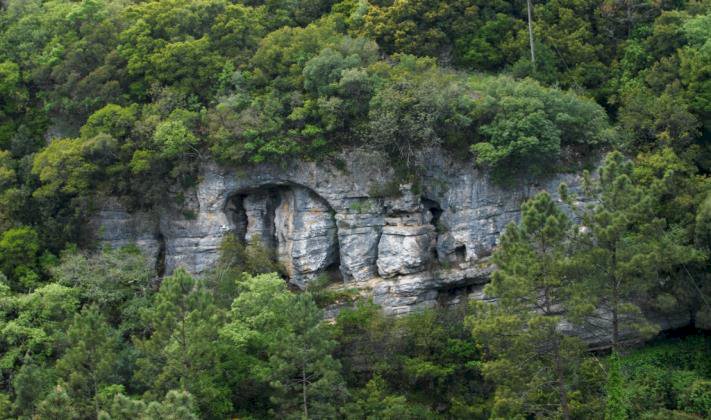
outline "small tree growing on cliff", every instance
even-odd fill
[[[498,384],[493,409],[495,416],[510,417],[526,413],[546,416],[557,415],[567,419],[573,415],[571,406],[580,406],[580,394],[574,391],[581,380],[580,369],[585,347],[580,339],[564,334],[561,330],[562,314],[573,301],[574,284],[567,274],[570,244],[571,222],[546,192],[542,192],[522,206],[522,219],[519,225],[510,224],[502,236],[500,245],[493,257],[498,268],[486,290],[486,294],[497,298],[496,304],[478,303],[474,315],[468,319],[474,334],[484,345],[491,357],[483,366],[484,375]]]

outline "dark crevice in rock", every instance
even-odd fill
[[[157,254],[156,255],[155,270],[158,277],[161,278],[165,275],[166,269],[166,242],[164,237],[162,233],[157,233],[156,239],[158,246]]]
[[[435,232],[438,234],[443,230],[440,223],[440,218],[443,212],[442,208],[438,202],[421,196],[421,202],[426,211],[429,213],[429,217],[426,218],[429,219],[429,223],[435,228]],[[439,253],[437,247],[438,235],[437,235],[432,246],[431,251],[431,263],[439,262]]]
[[[424,207],[431,215],[431,219],[430,223],[436,227],[437,227],[441,216],[443,211],[439,203],[433,200],[426,198],[422,197],[421,200]]]
[[[235,194],[227,200],[225,211],[232,225],[233,232],[238,241],[244,244],[247,227],[247,216],[244,207],[243,202],[245,195],[241,194]]]
[[[437,304],[441,307],[446,307],[464,302],[465,302],[469,299],[469,295],[474,291],[475,285],[473,284],[465,284],[453,286],[443,288],[438,291],[437,300]]]
[[[457,246],[454,251],[454,253],[455,257],[458,262],[464,262],[466,259],[466,246],[462,244],[462,245]]]

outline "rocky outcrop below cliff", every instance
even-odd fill
[[[500,234],[508,223],[517,220],[521,203],[539,191],[547,190],[556,198],[559,184],[566,183],[573,194],[581,189],[581,175],[561,174],[544,181],[528,180],[511,187],[501,187],[469,163],[450,158],[440,152],[432,151],[420,185],[393,184],[394,176],[388,164],[376,155],[358,149],[343,154],[340,165],[300,161],[283,166],[265,164],[238,171],[208,163],[203,164],[197,187],[185,193],[186,200],[179,207],[169,198],[151,214],[140,213],[128,214],[115,200],[107,200],[93,221],[98,241],[110,246],[119,246],[134,241],[156,262],[159,272],[170,273],[180,266],[198,275],[212,268],[219,257],[219,247],[225,235],[232,234],[245,243],[257,241],[274,253],[294,285],[302,288],[318,275],[327,272],[338,275],[343,283],[369,293],[388,313],[399,314],[438,304],[450,304],[466,299],[489,299],[482,292],[492,268],[488,261]],[[668,328],[686,324],[682,314],[663,325]],[[592,334],[589,341],[605,340]]]

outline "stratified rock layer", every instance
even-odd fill
[[[488,260],[500,234],[508,223],[518,219],[521,202],[539,191],[547,189],[555,199],[559,183],[566,183],[573,194],[580,189],[581,177],[574,174],[559,175],[543,182],[532,181],[505,188],[496,184],[469,163],[449,158],[441,152],[433,151],[420,186],[399,185],[399,192],[385,194],[377,192],[393,189],[393,172],[377,155],[352,149],[342,156],[345,167],[323,163],[296,161],[287,166],[259,165],[244,171],[236,171],[209,163],[202,167],[198,187],[185,193],[186,203],[181,208],[168,204],[156,210],[156,217],[126,213],[112,200],[96,215],[95,222],[98,240],[114,247],[134,240],[169,273],[181,266],[195,274],[201,274],[213,267],[219,256],[219,247],[224,236],[231,233],[247,243],[256,239],[273,251],[294,284],[301,287],[324,271],[337,271],[347,285],[371,292],[374,300],[390,313],[401,314],[420,308],[459,301],[463,298],[488,299],[482,292],[491,270]],[[677,319],[667,322],[667,327],[682,325],[684,321]]]

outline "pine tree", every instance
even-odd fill
[[[159,291],[155,295],[151,307],[146,309],[143,315],[151,334],[145,338],[137,338],[134,343],[140,352],[135,378],[150,389],[149,395],[154,398],[172,389],[177,389],[190,392],[195,398],[201,412],[208,416],[223,416],[231,411],[229,380],[221,367],[226,357],[226,349],[220,345],[218,332],[223,320],[223,314],[213,303],[211,295],[201,284],[183,270],[178,270],[171,276],[164,278]]]
[[[41,419],[69,420],[73,420],[81,418],[78,413],[71,398],[69,396],[63,386],[57,385],[47,396],[43,401],[38,404],[36,412],[36,416]]]
[[[480,303],[469,321],[475,335],[487,348],[493,358],[484,364],[483,374],[498,384],[494,405],[494,416],[508,417],[526,413],[546,416],[559,415],[564,418],[571,418],[571,398],[585,346],[579,339],[565,334],[561,330],[562,314],[571,302],[572,282],[566,274],[571,222],[546,192],[537,195],[522,206],[522,218],[519,225],[510,224],[502,236],[494,260],[498,268],[486,290],[487,295],[496,297],[496,304]]]
[[[584,228],[578,239],[582,247],[577,257],[579,272],[584,277],[590,306],[598,309],[587,314],[591,324],[609,333],[613,350],[618,351],[626,340],[650,337],[658,331],[658,327],[645,319],[640,305],[648,302],[650,290],[659,283],[662,276],[676,265],[696,260],[700,256],[679,237],[680,231],[668,227],[666,220],[655,214],[655,195],[635,182],[632,163],[628,161],[617,151],[607,156],[597,181],[591,183],[591,190],[597,200],[596,204],[584,212],[582,221]]]
[[[79,313],[67,332],[68,348],[65,354],[58,361],[56,366],[60,374],[66,382],[67,392],[72,398],[78,410],[82,413],[83,417],[93,417],[99,412],[99,405],[97,397],[102,386],[114,383],[117,379],[119,344],[119,339],[116,333],[108,324],[95,305]]]
[[[122,394],[116,394],[108,410],[102,412],[98,415],[99,420],[145,420],[154,419],[177,420],[196,420],[200,417],[197,415],[193,396],[186,391],[172,390],[165,395],[162,401],[151,401],[149,404],[142,400],[130,398]]]

